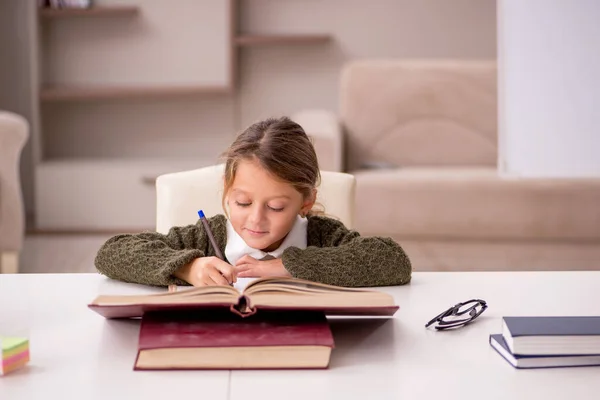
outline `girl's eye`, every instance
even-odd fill
[[[252,205],[252,202],[245,203],[237,201],[235,201],[236,205],[240,207],[248,207]],[[284,207],[278,208],[267,206],[270,210],[277,212],[280,212],[284,210]]]

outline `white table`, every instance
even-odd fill
[[[600,315],[600,271],[594,272],[518,272],[414,273],[412,283],[406,286],[379,289],[393,294],[401,308],[393,320],[355,323],[332,321],[336,344],[329,370],[246,371],[132,372],[139,324],[132,321],[108,321],[86,308],[86,304],[98,294],[149,291],[153,289],[111,281],[97,275],[0,275],[0,332],[9,327],[16,333],[31,337],[32,359],[28,369],[0,378],[0,399],[35,399],[57,394],[64,398],[128,398],[159,399],[178,395],[209,399],[327,399],[341,397],[347,399],[410,399],[414,398],[451,399],[565,399],[594,398],[600,391],[600,367],[516,370],[500,357],[488,344],[488,334],[500,332],[502,315]],[[489,309],[473,324],[452,332],[438,332],[424,328],[424,323],[454,303],[480,297],[488,302]]]
[[[180,371],[173,373],[153,371],[132,371],[137,349],[139,322],[131,320],[107,320],[87,308],[87,304],[99,293],[128,293],[154,291],[150,288],[113,281],[96,274],[20,274],[16,275],[0,275],[0,334],[22,335],[29,338],[31,358],[28,368],[0,377],[0,400],[97,399],[113,400],[120,399],[188,399],[191,393],[202,393],[203,399],[227,400],[230,371]]]

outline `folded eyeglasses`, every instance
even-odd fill
[[[424,326],[427,328],[433,324],[436,330],[443,330],[463,327],[464,326],[472,322],[484,312],[488,307],[486,301],[479,299],[474,299],[464,302],[458,303],[435,317]]]

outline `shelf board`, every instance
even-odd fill
[[[124,98],[156,98],[211,94],[227,94],[231,92],[231,88],[224,86],[182,86],[130,87],[108,86],[49,86],[41,89],[40,98],[43,102],[61,101],[88,100],[115,99]]]
[[[139,7],[135,6],[95,6],[88,8],[75,8],[77,7],[60,9],[50,8],[40,8],[40,16],[46,18],[58,18],[75,17],[98,16],[128,16],[137,14],[139,11]]]
[[[249,46],[278,45],[288,45],[317,44],[329,42],[333,36],[326,34],[244,34],[236,37],[235,40],[235,44],[242,47]]]

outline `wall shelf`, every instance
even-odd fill
[[[120,98],[155,98],[178,96],[208,94],[230,94],[231,88],[220,86],[187,86],[123,87],[115,86],[111,87],[91,86],[87,87],[83,86],[49,86],[42,89],[40,95],[40,99],[45,102],[85,100],[117,99]]]
[[[88,8],[66,8],[62,9],[46,8],[40,9],[39,13],[41,17],[49,19],[54,18],[83,17],[106,16],[129,16],[137,14],[139,11],[139,7],[135,6],[96,6]]]
[[[235,42],[236,46],[244,47],[249,46],[283,45],[293,45],[316,44],[324,43],[328,42],[332,39],[331,35],[323,34],[244,34],[236,37]]]

